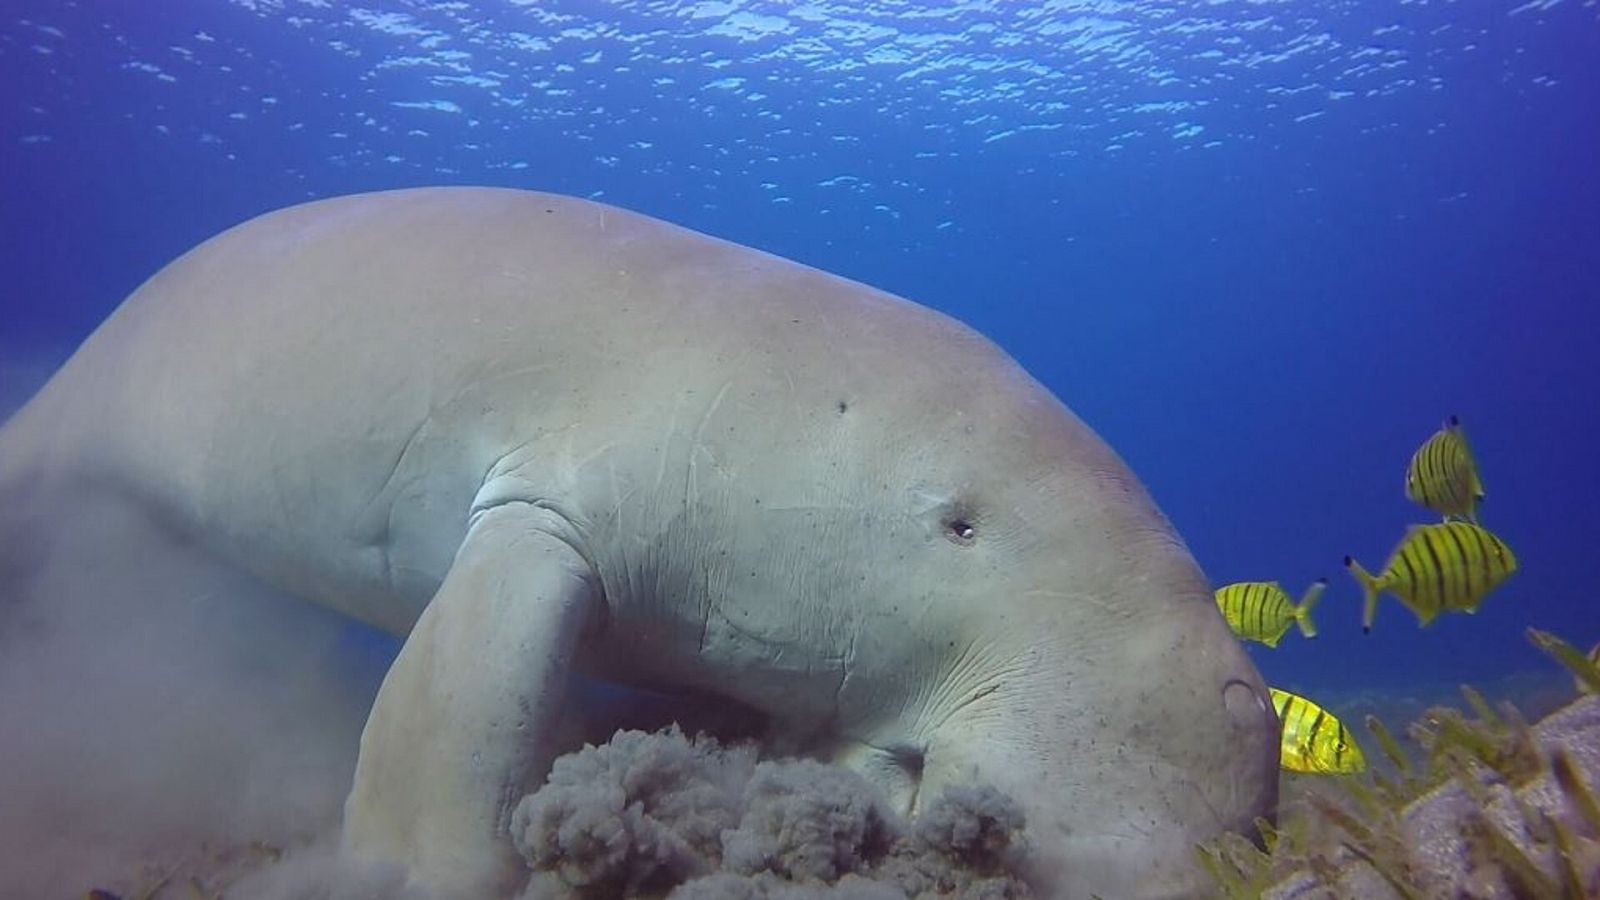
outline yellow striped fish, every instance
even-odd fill
[[[1442,611],[1474,613],[1486,595],[1516,571],[1519,565],[1508,545],[1483,527],[1464,522],[1446,522],[1438,524],[1411,526],[1379,575],[1374,576],[1348,555],[1343,561],[1364,591],[1363,630],[1370,631],[1380,593],[1392,593],[1418,617],[1419,625],[1425,627]]]
[[[1347,730],[1338,719],[1307,699],[1275,688],[1269,688],[1274,708],[1282,724],[1280,754],[1280,768],[1292,772],[1318,774],[1351,774],[1365,771],[1366,765],[1363,753]]]
[[[1460,520],[1477,523],[1476,506],[1486,495],[1475,463],[1458,418],[1452,415],[1413,455],[1406,472],[1405,488],[1406,496],[1415,503],[1439,513],[1447,520]]]
[[[1317,631],[1310,614],[1327,585],[1327,579],[1319,579],[1308,588],[1298,606],[1277,582],[1244,582],[1227,585],[1215,591],[1215,599],[1219,609],[1235,634],[1244,639],[1258,641],[1274,649],[1293,622],[1307,639],[1317,637]]]

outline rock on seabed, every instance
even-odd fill
[[[1402,832],[1412,876],[1427,898],[1469,898],[1473,900],[1522,900],[1526,895],[1514,889],[1498,866],[1471,852],[1463,830],[1480,810],[1488,821],[1538,865],[1552,882],[1561,883],[1553,846],[1530,835],[1527,823],[1543,814],[1566,824],[1571,833],[1584,836],[1573,861],[1583,883],[1582,897],[1600,897],[1600,855],[1595,834],[1571,806],[1549,771],[1515,790],[1492,771],[1479,770],[1490,803],[1482,807],[1458,780],[1452,779],[1409,804],[1402,812]],[[1583,783],[1594,793],[1600,786],[1600,696],[1589,695],[1578,699],[1532,726],[1533,737],[1547,761],[1558,749],[1565,751]],[[1406,900],[1371,864],[1351,856],[1331,887],[1307,872],[1298,873],[1265,892],[1262,900]]]

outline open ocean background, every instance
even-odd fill
[[[1323,637],[1251,649],[1269,682],[1318,697],[1414,696],[1531,672],[1560,675],[1522,636],[1531,624],[1587,647],[1600,638],[1600,15],[1596,0],[1053,2],[633,2],[237,0],[3,0],[0,16],[0,413],[11,410],[143,279],[196,243],[255,214],[316,197],[424,184],[496,184],[592,196],[861,280],[960,317],[995,339],[1107,439],[1144,479],[1215,583],[1278,579],[1295,595],[1319,575],[1333,583],[1317,614]],[[1370,637],[1359,633],[1359,592],[1339,563],[1346,552],[1377,568],[1410,524],[1431,519],[1401,493],[1408,455],[1452,413],[1462,416],[1488,485],[1483,520],[1513,547],[1524,568],[1474,616],[1446,615],[1425,631],[1390,597]]]

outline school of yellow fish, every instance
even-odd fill
[[[1452,416],[1413,455],[1405,473],[1405,497],[1443,517],[1441,522],[1410,526],[1380,571],[1374,574],[1348,555],[1343,562],[1363,593],[1362,629],[1370,633],[1380,595],[1391,594],[1416,616],[1420,627],[1427,627],[1441,612],[1474,613],[1487,595],[1518,570],[1517,559],[1505,542],[1478,522],[1477,509],[1487,495],[1459,418]],[[1289,772],[1345,775],[1365,771],[1365,757],[1340,720],[1308,699],[1273,688],[1270,693],[1282,726],[1281,766]],[[1242,639],[1256,641],[1274,649],[1293,624],[1306,639],[1318,635],[1310,614],[1328,585],[1326,579],[1318,579],[1297,602],[1276,582],[1238,582],[1216,590],[1216,604],[1233,631]]]

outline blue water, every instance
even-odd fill
[[[959,316],[997,340],[1111,442],[1147,483],[1214,581],[1280,580],[1294,593],[1320,574],[1333,581],[1319,614],[1323,637],[1252,650],[1269,681],[1309,691],[1404,690],[1550,667],[1521,637],[1534,624],[1588,646],[1600,629],[1600,5],[1588,2],[1048,2],[446,2],[6,0],[0,17],[0,404],[16,402],[143,278],[203,238],[260,212],[318,196],[422,184],[481,183],[564,191],[620,204],[865,281]],[[1409,524],[1430,519],[1400,492],[1408,454],[1452,412],[1465,421],[1489,489],[1483,519],[1516,550],[1524,569],[1473,616],[1448,615],[1426,630],[1388,599],[1371,636],[1360,635],[1358,593],[1339,563],[1346,552],[1379,566]]]

